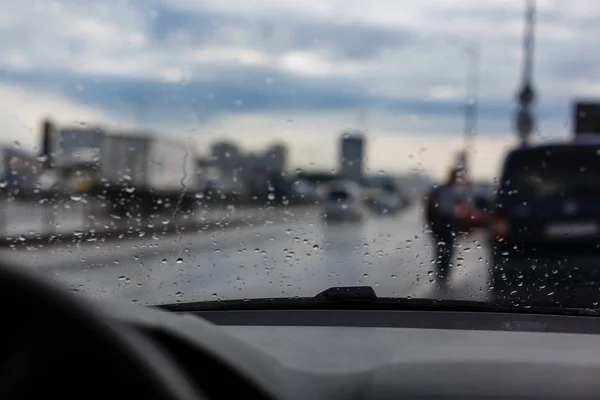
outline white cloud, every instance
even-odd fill
[[[314,52],[304,51],[291,51],[284,54],[276,60],[276,65],[286,70],[299,75],[304,75],[320,77],[358,77],[365,68],[358,63],[346,62],[333,62],[322,55]]]
[[[7,143],[18,141],[20,146],[33,150],[38,148],[40,137],[40,128],[42,120],[47,117],[62,123],[98,123],[107,120],[108,116],[94,109],[80,105],[69,100],[53,94],[24,90],[16,86],[0,85],[0,125],[2,129],[0,133],[0,141]]]
[[[503,97],[507,81],[516,86],[522,29],[522,1],[485,2],[477,1],[431,1],[355,0],[350,8],[343,0],[331,0],[319,2],[260,0],[247,1],[219,0],[196,2],[171,0],[163,2],[166,7],[183,9],[191,13],[212,10],[246,19],[251,24],[252,18],[272,18],[273,28],[286,27],[286,21],[291,21],[287,30],[275,30],[272,39],[284,44],[293,27],[295,18],[305,18],[334,26],[355,23],[365,27],[398,29],[398,36],[407,31],[421,40],[415,45],[401,43],[367,60],[339,60],[318,51],[289,49],[277,59],[264,48],[262,43],[248,41],[256,38],[247,26],[217,26],[219,46],[212,49],[200,48],[193,26],[180,26],[168,44],[157,47],[149,40],[151,23],[163,16],[135,2],[34,2],[36,12],[30,13],[31,2],[14,0],[0,6],[4,24],[18,28],[19,40],[7,42],[2,47],[12,55],[0,63],[12,68],[44,69],[53,68],[81,73],[86,73],[161,78],[162,71],[178,68],[200,73],[205,65],[225,61],[251,65],[272,64],[300,74],[349,76],[372,87],[400,86],[409,82],[409,86],[422,85],[423,81],[436,79],[450,85],[462,82],[465,64],[460,55],[465,44],[472,41],[478,41],[483,48],[482,75],[496,77],[481,88],[485,97]],[[544,45],[537,48],[540,58],[546,52],[556,54],[587,37],[595,37],[592,32],[579,30],[578,23],[599,9],[590,1],[580,0],[577,7],[571,7],[561,22],[540,20],[537,28]],[[540,2],[540,10],[557,11],[557,2]],[[549,82],[541,78],[545,86],[563,85],[559,82]],[[584,9],[586,13],[574,11]]]
[[[455,86],[443,85],[438,86],[430,87],[427,93],[429,97],[433,99],[446,100],[457,100],[464,96],[463,89]]]
[[[144,74],[144,69],[152,65],[146,52],[148,43],[146,32],[150,21],[148,17],[125,2],[102,3],[98,2],[50,1],[28,1],[10,0],[0,5],[0,12],[6,22],[2,25],[3,38],[0,42],[0,49],[18,54],[19,68],[32,71],[58,70],[62,72],[123,74],[136,73]],[[0,62],[0,66],[11,67],[14,62],[3,58]],[[132,71],[132,57],[136,62],[137,69]],[[152,58],[161,59],[160,54],[153,54]],[[121,64],[121,70],[114,67]]]
[[[197,62],[201,63],[206,62],[224,62],[239,63],[243,65],[269,65],[272,61],[266,53],[256,50],[247,48],[227,47],[220,46],[216,47],[206,48],[195,50],[189,53],[190,62]]]

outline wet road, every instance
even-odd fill
[[[373,217],[360,224],[327,226],[321,223],[314,210],[297,217],[298,222],[269,221],[257,226],[234,228],[229,230],[164,237],[157,240],[150,238],[104,243],[89,243],[59,247],[32,247],[20,250],[2,249],[0,255],[4,260],[34,269],[56,281],[66,284],[72,291],[95,298],[121,298],[144,304],[169,303],[181,301],[290,296],[312,296],[329,287],[341,285],[372,285],[380,296],[403,296],[481,300],[488,299],[488,268],[482,234],[475,234],[458,243],[456,267],[448,285],[440,287],[432,275],[431,241],[423,231],[420,213],[414,208],[394,217]]]

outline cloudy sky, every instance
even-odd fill
[[[467,47],[473,43],[480,47],[480,114],[473,170],[476,177],[495,177],[504,150],[515,144],[512,130],[513,101],[520,77],[524,4],[523,0],[141,0],[5,0],[0,3],[0,140],[30,148],[37,146],[39,119],[47,115],[62,123],[103,123],[115,126],[144,125],[161,132],[186,136],[201,154],[212,140],[236,139],[244,149],[255,150],[277,140],[289,144],[292,165],[304,168],[334,168],[340,131],[356,127],[368,129],[368,168],[398,172],[417,168],[440,176],[462,142]],[[591,0],[538,0],[535,82],[539,89],[539,138],[546,140],[569,137],[569,106],[575,96],[600,96],[600,53],[598,49],[600,2]]]

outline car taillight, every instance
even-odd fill
[[[491,228],[492,233],[496,238],[500,238],[504,239],[508,237],[509,233],[509,222],[507,216],[503,214],[499,213],[495,213],[493,216]]]
[[[459,205],[455,207],[455,214],[458,218],[462,219],[466,219],[469,215],[470,214],[469,210],[470,211],[468,207],[464,205]]]

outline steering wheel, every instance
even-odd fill
[[[0,315],[2,319],[0,335],[4,340],[0,346],[0,399],[60,396],[62,398],[105,398],[109,396],[113,398],[138,398],[168,400],[201,400],[205,398],[171,359],[151,342],[128,327],[115,322],[111,324],[91,301],[55,286],[32,272],[0,264]]]

